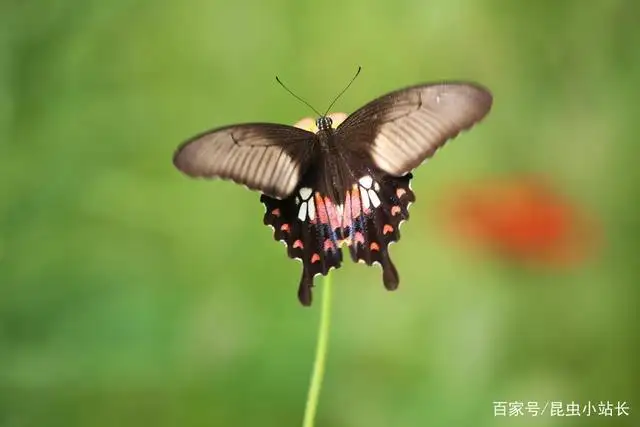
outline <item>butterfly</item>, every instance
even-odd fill
[[[346,246],[353,261],[381,265],[383,283],[386,289],[393,290],[399,286],[399,275],[389,255],[389,244],[400,239],[400,224],[409,218],[408,207],[416,199],[410,185],[413,170],[430,157],[446,142],[483,119],[491,109],[493,99],[489,90],[478,84],[467,82],[443,82],[416,85],[388,93],[366,104],[334,127],[331,117],[323,115],[316,120],[317,132],[280,124],[264,123],[235,124],[207,131],[188,140],[178,147],[173,158],[174,166],[189,177],[227,179],[262,193],[261,202],[265,205],[264,224],[274,228],[273,238],[286,243],[288,257],[302,261],[302,274],[298,289],[298,300],[305,306],[311,305],[314,276],[327,275],[331,268],[339,268],[343,261],[342,247]]]

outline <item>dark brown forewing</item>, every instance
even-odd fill
[[[297,128],[284,125],[264,123],[234,125],[212,130],[196,136],[185,142],[177,150],[172,161],[179,170],[192,177],[217,178],[230,180],[279,199],[285,198],[292,193],[299,181],[302,174],[308,166],[316,137],[313,133]]]
[[[395,176],[401,176],[418,166],[448,140],[454,137],[461,131],[469,128],[482,119],[490,110],[492,103],[492,95],[486,88],[472,83],[458,82],[419,85],[392,92],[369,103],[349,116],[337,129],[338,139],[352,152],[368,152],[376,165],[385,172]]]

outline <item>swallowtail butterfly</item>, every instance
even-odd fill
[[[230,180],[262,193],[261,202],[265,205],[264,224],[274,227],[274,239],[286,242],[288,257],[301,260],[303,268],[297,296],[303,305],[311,305],[313,281],[316,275],[327,275],[331,268],[339,268],[343,260],[342,247],[346,246],[353,261],[381,265],[384,286],[389,290],[397,289],[399,282],[398,273],[389,256],[389,243],[400,240],[399,225],[409,218],[408,207],[416,198],[410,186],[412,170],[429,158],[447,141],[484,118],[491,109],[492,95],[487,89],[477,84],[465,82],[446,82],[417,85],[392,92],[367,103],[334,128],[331,118],[325,115],[316,120],[316,133],[291,126],[267,123],[252,123],[227,126],[204,132],[184,142],[176,151],[173,160],[175,167],[190,177],[217,178]]]

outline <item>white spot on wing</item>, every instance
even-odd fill
[[[364,187],[368,189],[371,188],[373,181],[372,177],[368,175],[367,175],[360,178],[359,183]]]
[[[342,221],[344,207],[341,203],[340,205],[336,205],[336,207],[337,215],[341,222],[341,219]]]
[[[315,204],[313,198],[310,198],[308,202],[308,212],[309,218],[312,222],[315,218],[316,210]]]
[[[374,183],[374,189],[376,192],[380,191],[380,186],[378,182],[376,180]]]
[[[363,187],[359,187],[362,205],[362,210],[366,210],[370,208],[370,202],[368,194],[367,196],[367,191]]]
[[[378,196],[375,191],[371,190],[368,190],[368,194],[371,200],[371,202],[374,208],[377,208],[381,203],[381,202]]]
[[[301,220],[299,221],[303,221],[306,219],[307,215],[307,202],[303,202],[300,206],[300,207],[298,214],[298,218]]]
[[[310,188],[304,187],[299,190],[300,197],[304,200],[306,200],[311,196],[312,192],[312,189]]]

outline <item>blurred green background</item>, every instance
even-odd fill
[[[316,305],[304,310],[295,299],[300,270],[263,224],[259,195],[229,183],[188,180],[172,168],[171,155],[180,141],[202,130],[234,122],[261,121],[293,123],[309,112],[274,82],[274,74],[322,110],[361,64],[364,71],[334,110],[350,112],[379,94],[410,84],[439,79],[470,79],[486,84],[495,94],[494,110],[483,124],[453,142],[417,171],[413,184],[418,200],[392,254],[403,280],[395,294],[383,290],[380,269],[347,263],[334,274],[334,310],[327,374],[318,412],[318,426],[639,425],[638,309],[640,214],[640,177],[638,139],[640,64],[640,3],[624,0],[514,2],[505,0],[295,1],[29,1],[4,0],[0,5],[0,426],[300,426],[312,362],[322,286],[316,287]],[[479,258],[453,244],[436,221],[438,204],[453,182],[520,173],[546,175],[565,195],[597,217],[604,235],[597,256],[568,271],[533,271],[506,264],[489,255]],[[630,417],[554,418],[494,418],[493,400],[628,401]]]

